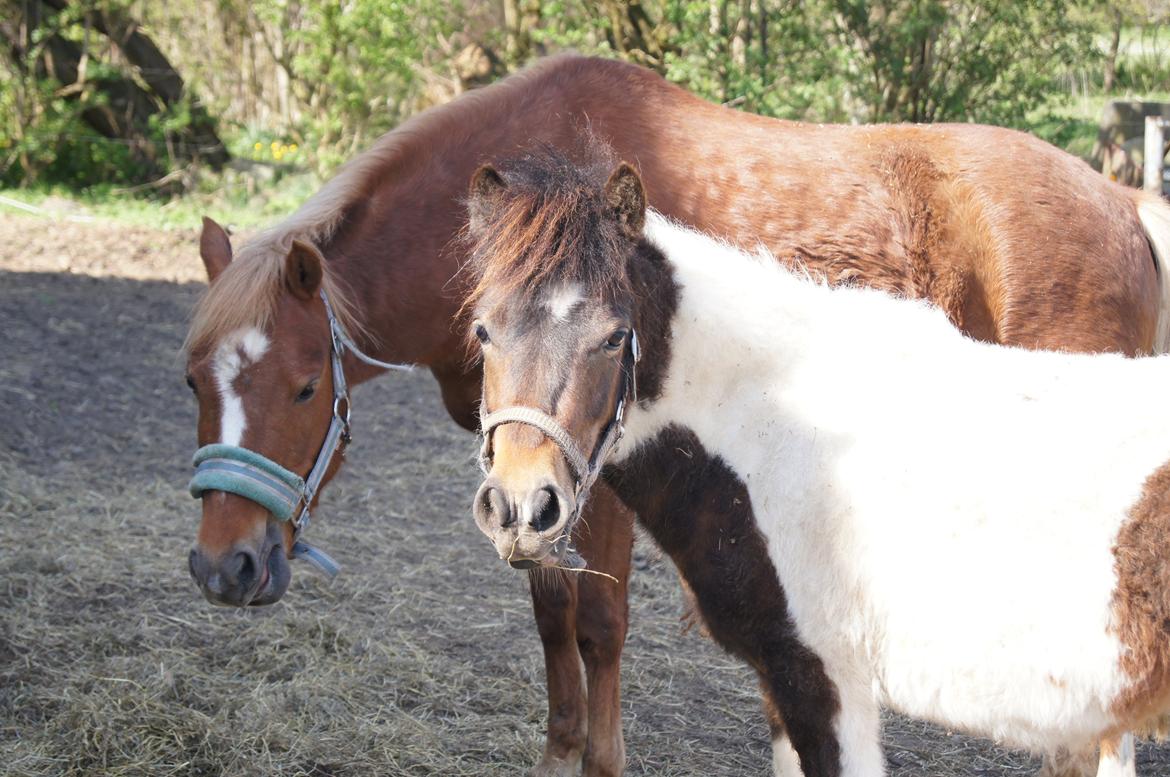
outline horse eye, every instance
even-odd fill
[[[621,347],[624,343],[628,334],[628,330],[621,328],[612,333],[605,343],[605,348],[610,351],[614,351]]]
[[[317,385],[316,379],[305,386],[299,393],[295,399],[296,403],[302,403],[306,402],[314,396]]]
[[[475,336],[480,342],[480,343],[485,345],[490,342],[490,336],[485,326],[481,323],[476,323],[474,329]]]
[[[187,386],[193,393],[197,393],[196,385],[192,376],[189,374],[185,376],[185,381]]]

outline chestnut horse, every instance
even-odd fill
[[[866,288],[831,287],[807,268],[787,269],[767,254],[752,255],[650,212],[636,171],[600,158],[584,168],[550,152],[477,172],[470,204],[474,288],[467,302],[483,356],[484,481],[473,503],[477,523],[503,557],[543,562],[574,529],[583,501],[600,475],[676,563],[716,641],[757,669],[767,704],[788,732],[773,746],[778,775],[879,777],[886,772],[880,741],[879,705],[1042,753],[1093,752],[1101,739],[1107,762],[1121,731],[1157,728],[1170,713],[1170,479],[1170,358],[1130,359],[1117,354],[1073,354],[1008,348],[963,337],[935,307]]]
[[[277,515],[300,515],[306,477],[316,468],[325,482],[337,470],[339,457],[314,467],[327,435],[344,447],[331,352],[351,386],[380,374],[349,347],[334,349],[330,332],[345,332],[371,356],[430,368],[452,419],[469,430],[478,428],[479,367],[468,368],[462,328],[453,321],[466,291],[450,279],[467,256],[460,241],[467,179],[479,164],[537,141],[572,151],[585,128],[640,165],[652,204],[666,215],[734,242],[766,245],[779,258],[815,265],[833,281],[863,283],[933,300],[972,337],[1024,346],[1135,354],[1162,349],[1169,327],[1151,235],[1164,254],[1170,224],[1155,225],[1149,208],[1072,157],[1021,132],[974,126],[837,127],[781,122],[705,103],[643,68],[612,61],[562,55],[409,120],[355,159],[295,213],[234,252],[223,229],[205,220],[200,248],[211,286],[196,311],[187,342],[189,382],[197,395],[202,466],[220,466],[201,481],[202,519],[189,568],[210,601],[237,606],[276,601],[287,587],[294,528]],[[593,532],[580,531],[573,545],[592,567],[618,579],[590,575],[532,587],[534,612],[545,652],[549,703],[548,739],[536,774],[571,774],[582,762],[586,775],[619,774],[625,765],[619,714],[619,663],[627,626],[627,591],[633,518],[608,489],[598,485],[586,510]],[[331,327],[321,292],[331,301],[337,325]]]

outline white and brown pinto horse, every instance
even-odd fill
[[[1107,181],[1076,159],[1023,133],[981,126],[825,126],[776,121],[708,104],[639,66],[566,55],[543,61],[524,72],[409,120],[351,163],[289,218],[234,250],[224,230],[207,221],[199,247],[211,282],[188,334],[188,379],[198,398],[198,445],[228,455],[198,483],[203,515],[189,563],[197,584],[211,601],[236,606],[277,601],[288,586],[294,529],[277,515],[303,513],[296,500],[338,418],[330,330],[322,292],[330,300],[340,326],[371,357],[430,368],[453,420],[474,430],[481,377],[466,361],[462,324],[454,321],[466,290],[450,280],[466,257],[461,235],[467,180],[479,165],[539,141],[573,152],[584,127],[639,164],[652,206],[666,215],[728,240],[764,245],[777,257],[800,260],[835,281],[865,284],[935,301],[962,330],[980,339],[1014,345],[1134,354],[1163,349],[1170,326],[1156,245],[1165,259],[1170,224],[1131,192]],[[548,741],[537,774],[613,775],[625,767],[620,718],[620,658],[627,627],[627,592],[633,517],[604,484],[596,486],[586,514],[593,532],[580,532],[573,545],[591,566],[618,579],[535,573],[551,584],[533,587],[534,610],[545,653],[549,696]],[[238,493],[212,489],[242,466],[273,484],[237,480],[272,497],[268,506]],[[350,386],[381,374],[347,347],[338,356]],[[326,483],[339,466],[346,436],[340,435],[337,454],[318,470]],[[359,406],[353,432],[362,434]]]
[[[572,529],[593,478],[600,474],[675,561],[715,639],[756,668],[776,730],[775,764],[782,775],[870,777],[885,773],[878,712],[882,706],[1037,752],[1113,752],[1124,731],[1154,727],[1170,709],[1170,417],[1164,410],[1170,386],[1170,359],[1030,351],[978,342],[959,333],[937,307],[866,288],[830,288],[819,273],[785,268],[769,255],[742,252],[645,209],[642,186],[632,167],[601,162],[580,168],[550,151],[476,173],[471,204],[474,332],[483,353],[486,478],[474,502],[475,517],[502,556],[540,559]]]

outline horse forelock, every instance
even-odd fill
[[[243,247],[236,258],[228,265],[197,303],[183,348],[186,354],[209,351],[227,336],[244,328],[255,328],[269,333],[286,283],[285,260],[297,235],[273,229],[263,233]],[[339,321],[351,336],[369,338],[369,333],[358,314],[349,290],[328,261],[323,263],[322,287]]]
[[[472,199],[472,209],[482,214],[469,231],[471,248],[466,268],[472,287],[462,310],[471,310],[489,294],[497,300],[519,293],[532,297],[546,288],[567,283],[577,284],[587,297],[609,301],[630,295],[631,285],[627,263],[631,247],[630,239],[623,234],[615,214],[605,200],[604,184],[614,164],[611,151],[599,143],[590,143],[587,165],[577,165],[556,149],[545,147],[523,158],[503,163],[499,170],[507,185],[486,204]]]

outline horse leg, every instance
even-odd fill
[[[607,574],[617,579],[586,573],[578,574],[578,604],[576,614],[576,632],[579,651],[584,663],[588,687],[588,735],[583,764],[583,777],[616,777],[624,771],[625,754],[621,723],[620,662],[628,625],[628,589],[631,561],[634,516],[609,489],[598,484],[594,489],[576,533],[575,542],[589,569]]]
[[[575,623],[578,597],[576,581],[559,572],[551,570],[534,570],[529,576],[535,618],[544,652],[548,693],[548,731],[543,756],[531,773],[532,777],[571,777],[575,775],[585,749],[587,730],[587,695],[581,658],[578,651]]]
[[[765,688],[765,704],[773,730],[774,762],[778,774],[811,777],[882,777],[885,773],[885,761],[880,740],[880,708],[866,679],[869,675],[863,667],[847,665],[841,668],[824,661],[823,670],[835,692],[837,710],[828,723],[823,714],[826,699],[802,692],[799,678],[805,673],[801,666],[810,655],[806,652],[787,652],[790,659],[786,666],[766,665],[761,681]],[[785,750],[786,746],[794,749],[799,758],[796,762]],[[778,722],[787,736],[776,738]],[[818,660],[813,663],[820,671],[822,663]]]
[[[1136,777],[1135,754],[1135,744],[1133,734],[1129,733],[1125,733],[1102,740],[1100,744],[1100,754],[1097,777]]]
[[[1036,777],[1092,777],[1093,772],[1094,754],[1091,748],[1084,751],[1073,752],[1062,747],[1057,751],[1045,754],[1042,761],[1042,766]]]
[[[783,720],[772,698],[771,691],[762,678],[760,684],[765,715],[770,729],[773,749],[773,772],[776,777],[803,777],[798,756],[787,734]]]
[[[867,678],[869,674],[850,667],[843,672],[836,672],[830,669],[828,674],[836,681],[841,703],[841,709],[835,722],[837,737],[841,747],[842,777],[880,777],[885,774],[885,759],[880,740],[880,708],[874,696],[871,683],[853,678]]]

